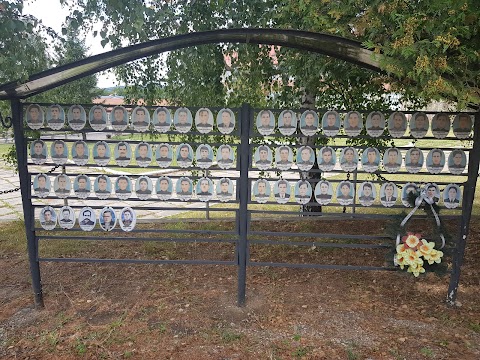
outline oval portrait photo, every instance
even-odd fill
[[[216,158],[218,166],[222,169],[228,169],[236,166],[235,159],[235,155],[233,150],[230,145],[224,145],[226,144],[222,145],[217,149],[217,153]]]
[[[193,190],[193,184],[191,180],[187,177],[181,177],[177,180],[176,187],[176,194],[179,199],[183,201],[187,201],[191,199],[192,198]]]
[[[275,151],[275,159],[276,167],[280,170],[285,171],[290,169],[293,164],[293,153],[292,149],[288,146],[284,145],[277,147]]]
[[[103,141],[100,141],[96,142],[93,148],[93,155],[94,161],[97,165],[101,166],[105,166],[109,163],[111,154],[110,152],[110,148],[107,142]]]
[[[403,136],[404,136],[405,133],[407,128],[407,119],[404,113],[402,112],[395,112],[390,115],[388,122],[388,129],[391,136],[395,138],[399,138]]]
[[[157,146],[155,151],[156,157],[156,161],[159,167],[164,168],[169,167],[171,164],[173,157],[173,150],[170,144],[166,143],[162,143],[158,145]]]
[[[197,131],[203,134],[210,133],[213,129],[213,123],[214,121],[212,112],[207,108],[201,108],[196,112],[195,119],[195,123]]]
[[[192,126],[192,115],[189,109],[184,107],[183,107],[176,109],[174,116],[174,126],[176,130],[180,133],[187,133],[191,130]]]
[[[65,116],[64,109],[59,105],[51,105],[47,110],[46,114],[47,124],[52,130],[59,130],[63,128],[65,124]]]
[[[402,191],[401,198],[402,202],[405,207],[412,207],[412,203],[414,204],[414,199],[416,199],[419,195],[419,188],[415,183],[409,182],[403,186]]]
[[[312,189],[311,185],[308,181],[304,180],[299,180],[295,185],[294,193],[295,201],[298,203],[303,205],[309,203],[312,196]]]
[[[363,119],[361,114],[357,111],[351,111],[346,114],[344,122],[344,130],[346,134],[350,137],[354,137],[358,136],[361,132],[363,128]]]
[[[71,153],[73,162],[77,165],[82,166],[87,164],[89,160],[89,149],[87,144],[85,141],[79,140],[80,141],[75,141],[72,146]]]
[[[214,158],[213,150],[210,145],[206,144],[201,144],[197,147],[196,154],[196,162],[197,166],[203,169],[208,169],[213,163],[213,156]]]
[[[130,145],[126,142],[122,141],[122,142],[117,143],[114,148],[114,157],[115,161],[118,166],[125,167],[129,165],[131,161],[132,155],[132,151]]]
[[[312,136],[316,134],[318,129],[319,121],[319,119],[317,113],[311,110],[307,110],[301,115],[300,122],[300,129],[302,133],[306,136]]]
[[[322,127],[324,135],[328,137],[333,137],[337,135],[339,131],[341,125],[341,121],[340,116],[336,111],[328,111],[323,115],[322,120]]]
[[[363,151],[361,160],[363,169],[367,172],[372,173],[378,170],[379,165],[380,161],[380,154],[377,148],[373,147],[368,147]]]
[[[39,216],[39,220],[42,227],[46,230],[52,230],[56,227],[57,221],[57,215],[54,209],[50,206],[46,206],[41,209]]]
[[[358,190],[358,199],[361,205],[364,206],[371,206],[375,200],[376,196],[376,191],[375,187],[372,182],[366,181],[368,182],[363,182],[359,185]]]
[[[33,163],[37,165],[40,165],[46,162],[47,156],[47,150],[45,142],[41,140],[34,140],[30,145],[30,155]]]
[[[97,131],[101,131],[105,129],[107,122],[107,114],[106,109],[101,106],[94,106],[90,109],[89,114],[89,123],[93,130]]]
[[[326,181],[327,180],[323,180],[318,182],[315,188],[314,195],[315,193],[315,199],[318,203],[322,205],[326,205],[330,203],[332,199],[333,193],[333,188],[330,182]]]
[[[81,130],[85,127],[86,121],[86,113],[84,108],[80,105],[72,105],[69,109],[67,115],[68,123],[71,129],[76,130]]]
[[[171,124],[171,114],[169,110],[164,107],[160,107],[155,110],[155,111],[153,115],[153,120],[152,120],[155,130],[159,132],[164,133],[170,130]]]
[[[193,151],[190,145],[185,143],[181,143],[183,144],[177,145],[176,155],[177,157],[177,164],[179,167],[186,168],[192,165],[193,161]]]
[[[148,111],[145,107],[141,106],[133,109],[131,119],[134,130],[139,132],[143,132],[147,131],[150,124],[150,115]]]
[[[61,228],[66,229],[72,229],[75,224],[76,216],[75,218],[75,213],[72,207],[68,206],[62,206],[58,212],[58,223]]]
[[[105,175],[100,175],[95,179],[94,184],[94,191],[96,195],[99,199],[107,199],[110,195],[112,191],[112,186],[111,181],[109,177]]]
[[[295,132],[297,128],[297,117],[295,113],[291,110],[283,110],[280,114],[278,118],[278,128],[281,134],[286,136],[293,135]]]
[[[262,145],[258,147],[257,148],[254,154],[254,159],[255,165],[258,169],[262,170],[266,170],[272,167],[273,156],[272,153],[271,149],[267,146],[266,145]]]
[[[426,160],[426,166],[428,171],[433,174],[437,174],[441,172],[443,170],[445,163],[445,155],[442,149],[432,149],[428,154]]]
[[[205,202],[211,200],[213,196],[214,186],[212,180],[208,178],[204,177],[203,177],[199,179],[198,180],[196,186],[196,194],[199,200]]]
[[[358,154],[356,149],[352,147],[346,147],[342,149],[340,156],[340,166],[344,171],[349,172],[353,171],[357,169],[358,163]]]
[[[448,167],[451,174],[457,175],[461,174],[465,170],[466,164],[466,156],[465,152],[461,149],[455,149],[450,152],[448,159]]]
[[[132,183],[129,177],[127,176],[119,176],[116,181],[115,184],[115,192],[117,196],[120,200],[125,200],[129,198],[131,196],[132,192]]]
[[[27,108],[25,112],[25,120],[27,124],[30,128],[34,130],[38,130],[42,128],[43,127],[44,119],[44,113],[42,109],[39,105],[35,104],[30,104]]]
[[[75,195],[79,198],[84,199],[88,197],[90,195],[91,191],[91,185],[89,177],[85,175],[81,174],[82,175],[77,175],[74,180],[73,187]]]
[[[297,149],[296,162],[297,166],[300,171],[306,171],[310,170],[313,166],[315,161],[315,153],[313,149],[309,146],[303,146]]]
[[[453,127],[453,131],[456,137],[460,139],[465,139],[469,137],[472,131],[472,117],[469,115],[464,113],[460,113],[455,116],[452,126]]]
[[[127,110],[125,107],[121,106],[114,106],[110,113],[110,120],[113,130],[118,131],[124,131],[128,126],[129,115]]]
[[[451,125],[450,118],[448,114],[443,113],[439,113],[433,116],[431,129],[434,136],[434,137],[439,138],[444,138],[449,134]]]
[[[143,142],[141,142],[136,146],[135,151],[135,157],[137,165],[141,167],[147,167],[150,165],[153,156],[152,149],[149,143]]]
[[[426,114],[422,112],[418,112],[414,114],[410,120],[410,131],[412,136],[416,138],[422,138],[426,135],[429,128],[429,120]]]
[[[252,196],[256,202],[261,203],[265,203],[269,200],[271,192],[271,187],[269,182],[265,179],[258,179],[253,183],[252,190]]]
[[[153,188],[152,180],[147,176],[141,176],[136,179],[135,186],[135,192],[137,196],[140,200],[146,200],[150,198],[152,194]]]
[[[383,165],[386,171],[390,173],[392,173],[397,172],[400,168],[402,164],[402,156],[400,150],[397,148],[390,148],[385,151],[383,158]]]
[[[461,192],[460,187],[456,184],[448,184],[443,191],[443,202],[446,208],[452,209],[456,208],[460,205],[461,197]]]
[[[332,171],[334,168],[336,164],[336,154],[335,150],[331,147],[327,146],[328,147],[322,147],[322,148],[318,150],[317,159],[319,169],[325,172]]]
[[[283,204],[288,202],[290,198],[291,194],[291,188],[290,184],[287,180],[281,179],[274,183],[274,188],[273,188],[275,200],[277,201],[277,203]]]
[[[69,177],[64,174],[60,174],[55,177],[54,184],[54,191],[57,197],[62,198],[67,198],[69,195],[71,191],[71,182],[69,178]]]
[[[375,111],[376,112],[372,112],[367,116],[366,123],[367,134],[373,137],[378,137],[382,135],[384,131],[385,127],[385,118],[383,114]]]
[[[51,187],[50,179],[47,175],[42,173],[35,176],[33,183],[33,186],[35,195],[41,198],[47,197],[50,193]]]
[[[222,202],[226,202],[230,200],[232,200],[234,188],[233,187],[233,182],[228,178],[221,178],[221,179],[217,181],[216,190],[216,194],[218,199]]]
[[[156,187],[156,193],[158,198],[163,201],[168,200],[172,197],[173,188],[173,184],[172,180],[168,177],[166,176],[162,176],[157,180]]]
[[[119,226],[120,226],[122,230],[127,232],[131,231],[135,228],[136,222],[136,214],[132,208],[130,207],[124,207],[120,212],[118,220],[119,222]]]
[[[59,165],[63,165],[67,162],[68,158],[68,148],[66,143],[62,140],[56,140],[52,142],[50,150],[52,160],[55,164]]]
[[[275,118],[272,112],[268,110],[263,110],[258,113],[256,120],[256,125],[257,129],[260,134],[265,136],[269,135],[273,133],[275,129]]]
[[[343,206],[352,204],[354,200],[355,192],[354,186],[352,182],[348,181],[341,181],[338,185],[337,187],[336,196],[338,203]]]
[[[235,126],[235,116],[232,110],[230,109],[221,109],[217,115],[216,122],[218,130],[223,134],[229,134],[234,130]]]
[[[396,201],[398,196],[398,192],[397,188],[395,184],[391,182],[387,182],[382,185],[380,191],[380,200],[383,206],[387,207],[391,207],[394,205]]]
[[[116,214],[113,208],[109,206],[105,207],[100,210],[99,223],[101,228],[105,231],[110,231],[114,229],[116,224]]]
[[[420,171],[423,166],[424,160],[424,156],[422,151],[418,148],[415,147],[408,150],[405,157],[405,166],[408,172],[412,173],[416,173]]]
[[[85,231],[91,231],[95,227],[96,221],[96,216],[94,210],[90,207],[83,207],[82,209],[81,207],[78,217],[78,222],[81,229]]]

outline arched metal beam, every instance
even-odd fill
[[[371,70],[380,71],[378,60],[374,60],[380,56],[367,49],[363,48],[359,42],[331,35],[294,30],[266,29],[225,29],[219,30],[193,33],[166,38],[138,44],[104,53],[41,72],[31,76],[27,82],[21,83],[17,81],[5,84],[0,86],[0,100],[16,98],[26,98],[86,76],[148,56],[197,45],[226,42],[231,43],[244,43],[277,45],[305,50],[330,56],[350,62]]]

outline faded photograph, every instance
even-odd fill
[[[35,104],[32,104],[27,107],[25,114],[25,120],[27,124],[30,128],[34,130],[38,130],[42,128],[43,127],[44,117],[44,113],[42,109],[39,105]]]
[[[314,195],[315,193],[315,199],[318,203],[322,205],[326,205],[330,203],[333,195],[333,188],[329,181],[323,180],[318,182],[315,188]]]
[[[297,128],[297,117],[295,113],[291,110],[283,110],[280,114],[278,118],[278,127],[281,134],[286,136],[293,135],[295,132]]]
[[[59,130],[63,128],[65,124],[65,116],[64,109],[59,105],[51,105],[47,110],[46,116],[47,120],[47,123],[50,128],[54,130]]]
[[[74,130],[79,130],[83,129],[86,123],[86,114],[85,110],[82,106],[78,105],[72,105],[69,109],[67,115],[68,123],[70,127]]]

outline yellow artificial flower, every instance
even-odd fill
[[[398,245],[397,244],[396,250],[397,254],[401,254],[405,252],[408,248],[408,247],[404,246],[406,245],[402,243]]]
[[[424,256],[430,254],[433,249],[435,245],[435,243],[433,242],[428,242],[427,240],[423,239],[421,241],[422,245],[420,245],[419,250],[422,256]]]
[[[432,250],[429,254],[425,255],[424,256],[425,260],[427,260],[430,265],[434,263],[440,263],[443,256],[443,252],[439,250],[432,249]]]
[[[415,251],[412,249],[406,249],[408,250],[404,253],[405,259],[405,263],[410,266],[423,265],[423,261],[420,257],[420,256],[419,252]]]
[[[418,237],[414,234],[413,233],[409,233],[406,238],[405,240],[405,244],[409,247],[411,248],[415,248],[419,243],[419,237]]]
[[[398,266],[403,270],[405,265],[408,265],[405,262],[405,258],[403,253],[399,253],[401,254],[396,254],[396,261]]]
[[[420,265],[416,266],[409,266],[408,270],[406,271],[411,273],[416,277],[418,277],[420,273],[425,273],[425,269]]]

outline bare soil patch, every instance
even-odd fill
[[[12,359],[260,359],[480,359],[480,270],[478,263],[480,252],[479,226],[474,225],[471,230],[458,296],[461,306],[451,309],[444,304],[450,275],[439,277],[431,273],[416,279],[406,272],[321,270],[262,267],[248,267],[246,307],[237,307],[237,270],[235,266],[125,265],[115,264],[41,263],[46,308],[40,312],[32,309],[33,297],[29,279],[28,260],[24,254],[3,251],[0,263],[0,358]],[[115,242],[105,242],[102,246],[92,247],[84,245],[77,255],[124,256],[134,251],[146,257],[191,255],[191,248],[172,248],[170,244],[140,247],[136,244],[126,244],[117,247]],[[295,249],[279,254],[267,249],[258,249],[255,256],[265,261],[271,259],[334,262],[341,263],[346,256],[344,250],[335,250],[307,252]],[[231,245],[220,247],[216,244],[197,244],[195,256],[205,257],[215,250],[220,258],[231,258]],[[381,264],[384,255],[362,252],[361,265],[373,257]],[[364,222],[365,229],[371,229],[372,225]]]

